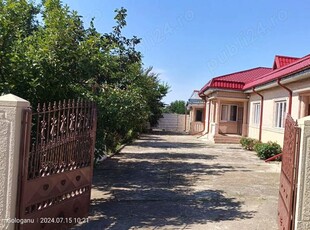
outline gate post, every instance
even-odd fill
[[[30,106],[29,102],[12,94],[7,94],[9,95],[0,96],[0,229],[14,229],[14,219],[16,216],[16,205],[18,181],[19,161],[20,149],[22,110],[25,108]]]
[[[310,229],[310,116],[298,119],[299,128],[301,128],[300,149],[298,175],[296,205],[295,219],[294,224],[295,230],[305,230]]]

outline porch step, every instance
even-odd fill
[[[235,136],[221,135],[217,135],[215,136],[214,137],[214,143],[227,144],[239,144],[240,142],[241,136]]]

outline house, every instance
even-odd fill
[[[242,136],[246,136],[258,139],[264,142],[270,141],[275,141],[282,145],[284,133],[284,121],[286,113],[291,114],[294,119],[301,118],[310,114],[310,54],[302,58],[279,56],[275,56],[274,62],[271,68],[263,67],[259,67],[225,75],[213,78],[204,86],[199,90],[198,94],[205,102],[204,110],[206,114],[203,134],[216,143],[237,143]]]
[[[204,131],[205,127],[204,128],[205,122],[205,100],[204,100],[198,95],[199,90],[194,90],[192,94],[188,100],[186,106],[188,112],[189,110],[189,117],[185,120],[189,123],[186,126],[186,131],[193,135],[200,134]]]

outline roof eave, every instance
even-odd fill
[[[280,80],[281,78],[281,83],[284,84],[286,84],[291,83],[296,81],[305,79],[310,77],[310,70],[309,68],[302,71],[282,77],[279,77]],[[260,91],[276,87],[278,86],[277,81],[277,79],[273,79],[273,80],[264,84],[256,86],[254,86],[248,89],[246,89],[242,92],[247,93],[251,93],[253,92],[253,88],[255,88],[255,91]]]
[[[243,90],[241,89],[235,89],[219,88],[209,88],[203,92],[203,94],[198,95],[201,97],[207,96],[212,93],[219,91],[230,92],[243,92]]]

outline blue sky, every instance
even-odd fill
[[[199,89],[213,77],[246,69],[261,66],[271,67],[275,54],[300,57],[310,53],[309,43],[310,39],[310,4],[304,0],[297,1],[281,0],[270,1],[264,0],[253,1],[243,0],[230,1],[192,0],[92,0],[87,1],[77,0],[64,0],[63,2],[82,16],[87,27],[91,17],[95,17],[95,25],[99,32],[110,32],[114,24],[115,9],[123,6],[128,10],[127,27],[123,30],[126,37],[135,35],[143,39],[138,48],[142,53],[145,67],[152,66],[155,72],[160,73],[160,79],[168,83],[171,87],[171,91],[164,99],[165,104],[177,100],[187,100],[194,89]]]

